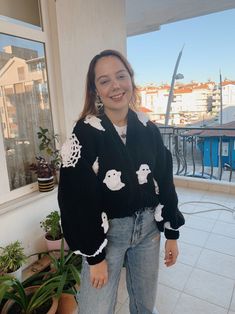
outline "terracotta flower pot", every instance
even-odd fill
[[[58,306],[58,299],[56,298],[52,298],[52,303],[50,308],[47,312],[46,314],[55,314],[57,310]],[[5,304],[2,310],[1,314],[8,314],[9,310],[10,310],[14,303],[14,301],[12,300],[8,300]],[[34,293],[35,290],[38,289],[38,286],[31,286],[33,287],[29,287],[25,288],[26,294],[28,295],[32,293]]]
[[[58,307],[56,314],[77,314],[78,312],[78,305],[76,301],[75,296],[70,294],[64,293],[63,293],[60,298],[59,300]]]
[[[42,192],[48,192],[53,190],[54,188],[54,176],[49,177],[51,178],[42,178],[38,177],[38,181],[39,191]]]

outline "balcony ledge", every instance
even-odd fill
[[[176,187],[194,188],[197,189],[201,190],[217,192],[226,193],[230,194],[235,195],[235,183],[223,181],[217,181],[213,180],[196,178],[182,176],[174,175],[174,180]]]

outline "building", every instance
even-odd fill
[[[225,79],[222,83],[222,119],[221,123],[228,123],[235,120],[235,81],[233,81]],[[220,85],[216,84],[218,85],[214,85],[212,96],[212,111],[213,115],[217,117],[220,122],[221,116],[221,89]]]
[[[190,124],[208,119],[217,119],[220,114],[220,90],[215,82],[210,81],[205,83],[194,82],[185,84],[177,84],[174,89],[173,101],[171,105],[170,120],[170,125],[183,125]],[[170,85],[163,85],[159,86],[153,85],[138,88],[141,96],[142,105],[152,110],[151,118],[159,123],[164,123],[167,104],[170,89]],[[224,80],[222,84],[223,102],[223,110],[224,122],[228,122],[232,121],[235,114],[235,83],[232,81]]]

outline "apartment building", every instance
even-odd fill
[[[220,89],[215,82],[198,83],[194,82],[189,84],[179,84],[175,86],[173,100],[171,104],[170,119],[170,124],[177,125],[186,124],[197,121],[201,121],[204,119],[208,118],[217,120],[220,110],[220,103],[221,99],[220,94]],[[170,85],[157,86],[153,85],[139,88],[141,97],[142,105],[151,110],[151,118],[160,123],[164,123],[170,88]],[[222,94],[224,115],[227,123],[235,119],[231,116],[231,112],[235,111],[235,82],[226,80],[222,84]],[[226,115],[226,109],[230,113]]]

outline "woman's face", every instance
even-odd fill
[[[104,106],[104,110],[110,110],[115,111],[122,110],[129,107],[129,104],[133,95],[133,87],[131,78],[126,68],[119,58],[112,56],[106,56],[108,57],[103,57],[97,61],[95,68],[95,80],[96,90]]]

